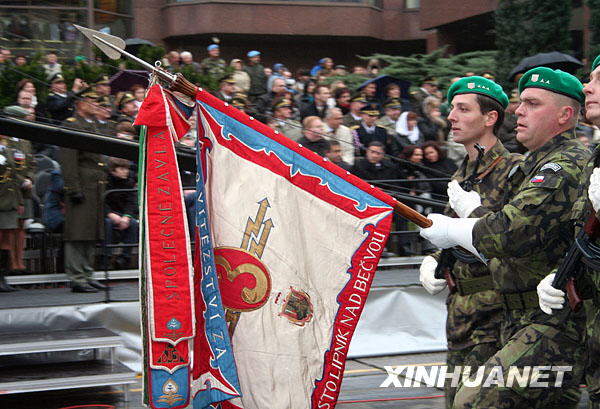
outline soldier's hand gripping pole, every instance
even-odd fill
[[[457,285],[453,275],[452,270],[457,259],[456,255],[459,249],[449,248],[441,251],[437,266],[434,275],[435,278],[446,280],[449,291],[452,293],[456,291]],[[465,191],[471,191],[475,185],[479,183],[477,171],[485,153],[485,148],[479,144],[475,144],[475,148],[477,151],[476,165],[474,167],[471,175],[460,184]],[[473,258],[475,256],[470,255],[469,258]]]
[[[586,257],[595,257],[588,252],[592,240],[600,236],[600,223],[596,217],[596,213],[592,210],[583,227],[576,237],[574,242],[569,249],[556,273],[552,286],[557,289],[564,290],[567,294],[569,306],[573,311],[577,311],[581,306],[583,301],[578,292],[576,286],[576,281],[581,272],[582,264],[582,259]]]

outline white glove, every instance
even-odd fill
[[[537,292],[539,300],[539,305],[541,310],[548,315],[552,315],[552,309],[561,309],[564,307],[565,299],[565,293],[562,291],[553,287],[552,283],[555,277],[555,273],[547,275],[543,280],[541,280],[537,287]]]
[[[449,198],[449,203],[452,209],[457,213],[459,217],[464,218],[468,217],[477,207],[481,206],[481,198],[477,192],[473,191],[466,192],[455,179],[448,183],[447,193]]]
[[[445,279],[438,279],[434,276],[436,268],[438,263],[434,257],[430,256],[426,256],[423,261],[420,267],[420,281],[422,285],[426,290],[429,294],[434,295],[442,291],[446,287],[447,283]]]
[[[592,204],[593,208],[596,212],[600,209],[600,168],[595,168],[590,177],[590,182],[588,190],[588,196]]]
[[[481,256],[472,243],[472,231],[475,224],[479,219],[477,218],[452,218],[439,214],[432,213],[428,217],[433,223],[431,227],[420,230],[420,235],[431,242],[435,246],[443,249],[456,246],[460,246],[469,251],[481,259]]]

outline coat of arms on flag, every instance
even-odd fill
[[[258,409],[334,408],[340,391],[347,352],[389,233],[396,200],[202,90],[196,96],[198,135],[197,151],[196,228],[193,274],[184,242],[187,238],[181,194],[177,194],[176,163],[171,144],[185,129],[185,110],[165,91],[155,85],[145,103],[147,129],[143,179],[147,195],[140,201],[145,211],[146,277],[143,284],[147,370],[146,379],[147,404],[155,408],[181,408],[191,400],[195,409],[214,407]],[[163,116],[167,122],[161,127],[154,122]],[[159,302],[173,292],[176,286],[178,295]]]

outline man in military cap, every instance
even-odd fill
[[[386,151],[389,151],[390,140],[386,129],[376,125],[376,122],[379,117],[379,112],[377,104],[367,104],[362,107],[361,111],[362,120],[360,124],[349,127],[353,131],[355,146],[359,149],[361,154],[363,154],[367,146],[373,141],[379,141],[386,147]]]
[[[588,312],[587,341],[588,359],[586,373],[586,384],[590,400],[589,409],[600,409],[600,301],[598,296],[600,292],[600,270],[588,266],[588,258],[584,253],[582,266],[583,272],[576,280],[576,286],[582,299],[591,296],[591,303],[585,306]],[[571,219],[575,222],[577,235],[585,223],[591,221],[598,222],[600,207],[600,147],[596,147],[583,173],[578,190],[578,199],[574,206]],[[600,55],[593,62],[589,80],[583,90],[585,94],[585,113],[586,119],[595,125],[600,127]],[[553,315],[559,310],[569,309],[565,302],[565,292],[551,286],[555,277],[554,272],[541,281],[537,288],[540,308],[548,314]],[[596,245],[600,244],[597,237],[592,239],[592,243]]]
[[[226,62],[220,56],[220,48],[218,44],[210,44],[207,48],[208,54],[210,56],[202,60],[200,65],[203,74],[210,76],[214,78],[221,78],[224,74],[226,70]]]
[[[219,85],[219,90],[214,93],[215,96],[221,100],[227,102],[231,102],[235,93],[235,79],[231,76],[226,76],[221,79]]]
[[[60,73],[53,75],[49,80],[50,84],[50,92],[47,98],[47,108],[48,112],[52,118],[57,124],[72,116],[74,109],[74,104],[75,94],[87,87],[84,81],[78,78],[75,79],[73,85],[72,90],[68,92],[64,77]]]
[[[524,161],[508,173],[506,203],[499,211],[490,212],[482,206],[481,198],[474,192],[467,192],[458,187],[449,190],[450,206],[464,218],[455,219],[437,214],[428,215],[434,225],[421,231],[422,236],[441,248],[460,246],[489,263],[495,288],[500,292],[504,310],[500,331],[502,348],[485,363],[484,380],[494,370],[502,369],[502,384],[494,383],[470,387],[463,384],[458,390],[454,402],[454,408],[484,408],[497,407],[524,408],[545,407],[576,408],[580,399],[579,385],[582,380],[585,355],[585,311],[558,310],[550,317],[540,310],[535,286],[563,257],[573,237],[573,226],[570,222],[572,207],[578,197],[578,182],[591,153],[580,144],[573,131],[584,97],[582,84],[573,75],[543,67],[538,67],[526,72],[519,82],[520,104],[517,110],[517,138],[528,150]],[[541,388],[531,384],[505,383],[511,367],[522,368],[534,365],[550,365],[554,367],[570,367],[566,372],[551,371],[542,375],[549,385],[560,383],[560,387]]]
[[[99,96],[96,102],[97,106],[95,117],[98,123],[97,127],[100,134],[111,136],[116,136],[116,128],[117,122],[111,119],[112,115],[112,105],[108,96]]]
[[[70,279],[73,292],[95,292],[106,287],[92,278],[96,242],[103,238],[104,231],[102,197],[106,180],[106,173],[102,155],[70,148],[60,148],[60,163],[64,179],[65,199],[65,218],[63,235],[65,244],[65,272]],[[80,93],[75,105],[75,113],[65,121],[64,125],[68,127],[98,133],[98,124],[95,117],[97,108],[96,102],[97,94],[89,87]]]
[[[450,290],[446,304],[448,312],[446,330],[446,337],[448,341],[447,372],[453,372],[457,366],[469,365],[474,368],[484,364],[500,347],[500,324],[503,318],[503,309],[499,294],[494,288],[490,269],[495,267],[491,264],[487,265],[474,257],[470,261],[464,258],[458,262],[453,256],[451,249],[425,257],[420,269],[420,279],[424,288],[431,294],[436,294],[448,285]],[[449,189],[455,188],[459,183],[480,196],[483,206],[489,211],[499,211],[504,205],[503,199],[507,186],[505,182],[511,169],[521,159],[521,155],[511,155],[496,136],[503,121],[504,110],[508,103],[508,98],[500,86],[483,77],[474,76],[461,78],[449,88],[447,99],[451,109],[448,118],[454,131],[454,140],[466,148],[467,154],[460,167],[454,174]],[[445,390],[446,408],[452,408],[456,388],[451,385],[451,379],[446,379]],[[441,262],[441,268],[447,270],[449,283],[444,279],[435,278],[435,272]],[[468,208],[458,213],[459,218],[467,216],[473,209]],[[444,213],[452,217],[458,215],[448,206]],[[486,148],[482,156],[476,148],[475,143]]]
[[[302,125],[297,121],[292,118],[292,101],[286,98],[281,98],[274,101],[273,111],[274,129],[293,140],[299,140],[302,136]]]
[[[231,105],[240,110],[246,112],[247,107],[247,103],[248,97],[246,93],[240,92],[236,92],[233,96],[232,100]]]
[[[420,116],[424,116],[423,107],[423,102],[427,97],[432,96],[437,96],[436,94],[438,90],[438,82],[436,77],[432,76],[426,76],[423,80],[419,89],[414,91],[410,92],[409,98],[414,112]]]
[[[134,122],[136,116],[138,112],[136,101],[132,94],[128,92],[123,94],[118,102],[118,115],[117,122],[125,121]]]
[[[113,113],[116,108],[115,99],[115,95],[112,95],[111,92],[110,79],[108,75],[103,74],[98,77],[95,83],[95,91],[100,99],[106,97],[110,103],[111,109]]]
[[[384,102],[383,107],[384,111],[384,115],[376,121],[376,125],[385,128],[390,138],[394,138],[397,134],[396,130],[398,121],[401,114],[401,109],[402,105],[400,100],[397,98],[389,98]]]
[[[344,114],[343,125],[349,128],[356,125],[360,125],[362,119],[361,110],[363,106],[367,103],[366,97],[361,93],[357,93],[350,98],[349,111],[345,116]]]

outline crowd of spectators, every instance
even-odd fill
[[[213,94],[343,168],[393,194],[420,196],[425,199],[445,200],[447,181],[464,159],[464,148],[452,140],[451,123],[445,118],[449,110],[436,77],[426,77],[409,92],[403,91],[401,81],[378,82],[379,64],[375,59],[365,67],[336,65],[331,58],[322,58],[313,68],[297,69],[294,75],[282,62],[267,68],[261,64],[261,51],[249,50],[244,59],[234,58],[228,63],[221,57],[219,44],[211,44],[206,51],[208,56],[198,62],[190,51],[170,51],[163,57],[162,66],[171,73],[185,66],[216,79],[219,85]],[[45,57],[45,79],[25,78],[14,85],[15,104],[3,108],[5,114],[130,140],[138,138],[133,122],[147,90],[141,81],[126,92],[113,93],[109,76],[102,76],[90,85],[78,78],[68,84],[62,74],[62,66],[56,53],[50,51]],[[48,230],[60,232],[63,226],[65,203],[77,202],[79,192],[65,191],[61,170],[61,154],[66,150],[51,143],[20,144],[17,149],[10,141],[18,138],[2,138],[0,145],[26,157],[32,173],[25,177],[33,187],[16,187],[21,191],[28,189],[34,191],[33,200],[39,204],[36,214]],[[132,191],[109,197],[103,207],[104,235],[108,242],[133,243],[137,237],[138,221],[136,194]],[[137,164],[118,158],[102,157],[108,189],[136,189]],[[512,151],[524,151],[515,138],[517,95],[513,92],[498,138]],[[0,77],[6,69],[18,70],[26,56],[13,56],[10,50],[0,48]],[[126,268],[134,266],[129,247],[112,256],[113,267]],[[373,78],[356,89],[337,78],[351,73]],[[588,144],[595,142],[594,129],[583,124],[577,128],[581,139]],[[0,215],[11,213],[20,229],[24,213],[0,208]],[[0,264],[3,251],[14,249],[13,239],[3,241],[0,233]],[[195,133],[192,129],[180,145],[194,149]],[[24,271],[18,259],[0,272]],[[102,286],[89,281],[80,283],[83,289],[92,291]],[[37,92],[40,87],[48,87],[48,96],[43,102]],[[426,205],[414,205],[420,211],[430,211]],[[406,223],[397,222],[397,228],[411,228]],[[473,73],[457,73],[456,79]]]

